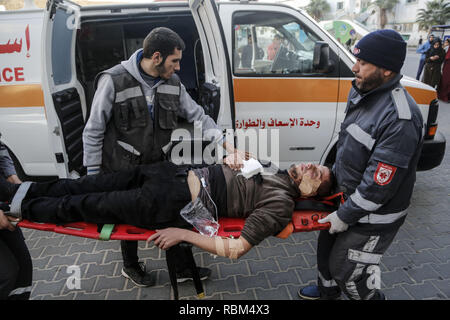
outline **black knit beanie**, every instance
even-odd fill
[[[389,29],[384,29],[371,32],[362,38],[355,46],[352,54],[356,57],[380,67],[399,73],[403,65],[406,55],[406,43],[397,31]]]

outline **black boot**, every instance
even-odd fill
[[[386,298],[382,291],[378,290],[377,290],[370,300],[386,300]]]

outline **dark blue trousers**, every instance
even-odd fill
[[[26,300],[30,297],[32,281],[32,261],[21,230],[18,228],[14,231],[4,230],[0,230],[0,300]]]

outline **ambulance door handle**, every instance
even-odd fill
[[[313,150],[316,148],[314,147],[289,147],[289,150],[292,151],[304,151]]]
[[[53,132],[56,136],[60,136],[60,128],[59,127],[55,127],[53,131]]]

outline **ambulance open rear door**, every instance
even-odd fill
[[[228,52],[223,30],[216,4],[213,0],[189,0],[189,4],[199,35],[203,48],[205,64],[205,76],[206,82],[211,83],[219,87],[221,95],[220,100],[220,110],[217,122],[222,129],[234,129],[234,107],[233,88],[231,80],[231,71],[230,62],[227,53]]]
[[[49,134],[50,144],[54,153],[57,173],[61,178],[66,177],[76,178],[84,173],[83,160],[83,151],[82,134],[86,118],[85,97],[83,88],[77,80],[75,62],[75,46],[76,34],[80,21],[80,8],[77,4],[64,0],[52,0],[47,2],[46,10],[44,17],[42,39],[43,43],[42,52],[43,61],[42,70],[42,83]]]

